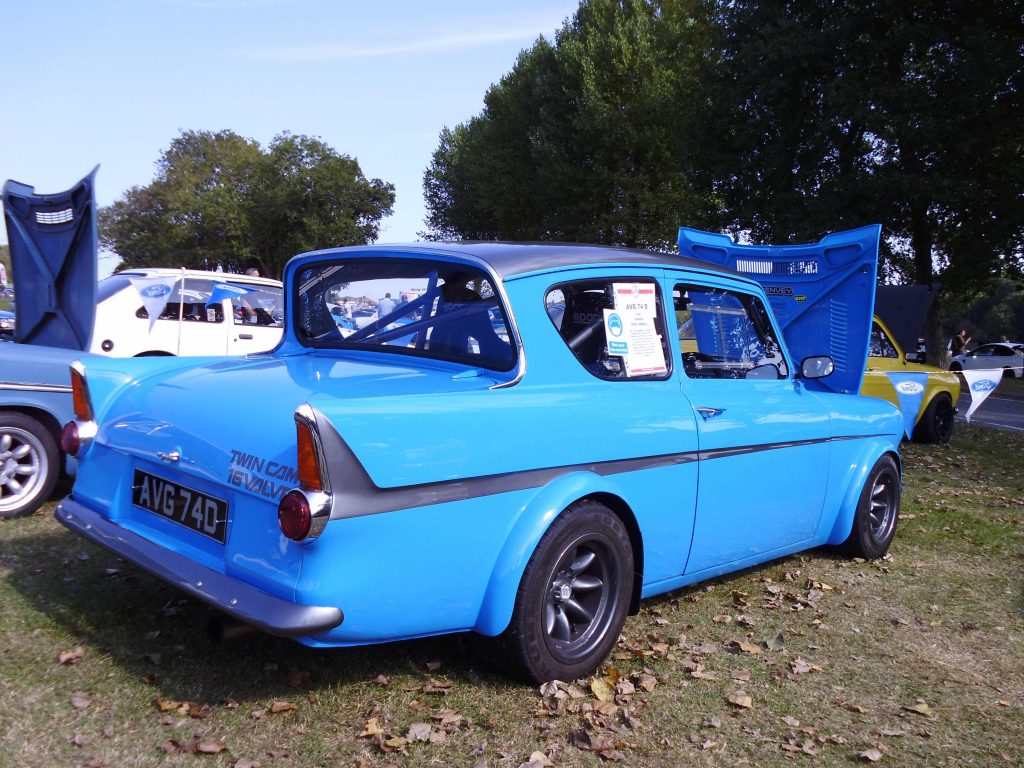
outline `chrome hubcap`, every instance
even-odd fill
[[[23,505],[39,492],[46,474],[46,461],[45,454],[35,437],[30,433],[20,429],[9,428],[0,435],[0,511],[13,510]]]

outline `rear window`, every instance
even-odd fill
[[[296,293],[294,305],[296,336],[308,347],[365,349],[441,359],[501,371],[511,370],[516,364],[516,353],[505,311],[491,278],[482,270],[465,264],[423,259],[348,259],[318,263],[299,270],[294,281]]]

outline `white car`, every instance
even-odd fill
[[[974,350],[954,356],[949,367],[951,371],[996,369],[1000,368],[1004,369],[1004,376],[1008,378],[1020,377],[1024,376],[1024,344],[1015,342],[985,343]]]
[[[119,357],[170,355],[195,356],[239,355],[267,351],[277,346],[282,334],[283,312],[281,281],[251,276],[193,270],[153,269],[124,270],[99,282],[97,296],[97,305],[90,352]],[[148,300],[159,314],[151,323],[146,304]],[[158,298],[154,306],[151,297],[143,298],[144,291]]]

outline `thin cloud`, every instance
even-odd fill
[[[374,44],[340,43],[280,46],[258,49],[235,49],[234,54],[245,58],[269,61],[298,61],[303,62],[360,59],[408,54],[439,53],[471,49],[505,42],[534,40],[542,34],[549,34],[562,25],[563,19],[554,20],[549,16],[528,21],[518,17],[514,26],[503,24],[504,19],[495,21],[492,26],[412,40],[383,42]]]

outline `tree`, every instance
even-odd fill
[[[265,152],[258,143],[230,132],[186,131],[173,140],[158,162],[156,178],[147,187],[132,187],[121,199],[100,211],[100,243],[121,256],[120,268],[147,266],[180,266],[211,269],[218,265],[235,272],[251,264],[259,264],[266,275],[279,275],[288,257],[305,250],[370,242],[377,238],[380,220],[391,212],[394,201],[394,185],[364,177],[356,160],[336,152],[319,139],[285,133],[275,137]]]
[[[656,2],[649,0],[590,0],[560,30],[553,45],[543,38],[519,57],[512,71],[486,93],[484,112],[463,125],[443,130],[424,182],[431,236],[444,238],[568,240],[659,248],[671,246],[680,223],[706,223],[715,208],[709,188],[697,182],[698,131],[703,97],[701,73],[708,63],[709,19],[698,0]]]
[[[888,279],[929,285],[937,280],[956,291],[979,290],[1001,274],[1021,274],[1024,218],[1020,215],[1024,177],[1024,138],[1020,129],[1021,89],[1022,4],[1017,0],[997,0],[980,4],[965,0],[896,4],[879,0],[856,3],[821,3],[814,0],[738,0],[719,3],[723,66],[717,91],[724,99],[716,113],[724,143],[716,173],[733,230],[748,232],[754,241],[791,242],[814,238],[838,227],[881,222],[886,236],[883,268]],[[941,349],[937,313],[930,321],[929,352]]]

